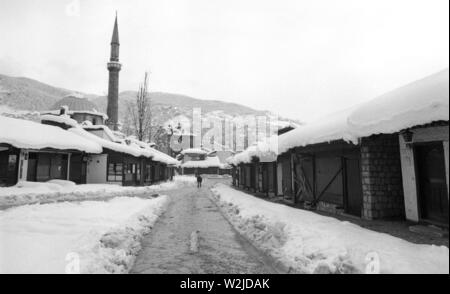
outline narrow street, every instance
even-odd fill
[[[170,196],[171,202],[167,210],[155,225],[150,234],[143,239],[142,248],[130,273],[143,274],[214,274],[227,273],[234,274],[245,273],[249,274],[264,273],[272,273],[276,272],[258,251],[238,234],[227,221],[213,202],[209,199],[211,186],[218,181],[230,181],[221,179],[204,179],[204,187],[199,189],[195,187],[188,187],[174,190],[163,193]]]

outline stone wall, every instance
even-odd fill
[[[368,219],[393,218],[404,218],[404,206],[399,142],[397,133],[390,135],[377,135],[362,139],[361,146],[361,170],[363,194],[363,213],[362,217]]]

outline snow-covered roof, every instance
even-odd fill
[[[237,165],[241,163],[250,163],[253,157],[258,158],[260,162],[271,162],[276,161],[278,153],[278,136],[274,135],[268,139],[261,142],[258,142],[239,153],[226,159],[229,164]]]
[[[134,137],[127,137],[126,140],[130,140],[132,145],[134,145],[138,147],[139,148],[144,149],[152,154],[152,160],[155,161],[164,163],[168,165],[178,165],[180,162],[174,158],[150,146],[150,144],[148,143],[143,142],[139,140]]]
[[[17,148],[39,149],[50,148],[61,150],[77,150],[89,153],[102,153],[102,148],[98,143],[88,140],[83,137],[55,126],[41,124],[25,120],[11,118],[0,116],[0,143],[4,143],[9,144]]]
[[[74,128],[69,129],[68,131],[76,134],[91,141],[95,142],[100,145],[104,148],[121,153],[129,154],[136,157],[144,156],[145,157],[150,157],[152,155],[139,148],[133,147],[126,144],[118,143],[104,139],[93,134],[89,132],[78,126]]]
[[[123,140],[118,140],[121,142],[116,142],[104,139],[93,134],[87,131],[80,126],[69,129],[69,131],[79,135],[89,140],[91,140],[99,144],[104,148],[114,151],[131,155],[137,157],[142,157],[151,158],[152,160],[164,163],[168,165],[177,165],[179,162],[170,156],[150,147],[149,145],[134,138],[129,137]],[[105,126],[103,126],[103,129],[109,129]],[[129,144],[125,143],[128,139]]]
[[[107,114],[100,112],[95,109],[88,111],[90,110],[73,110],[69,108],[66,112],[66,114],[71,115],[79,113],[91,115],[96,116],[100,116],[105,120],[109,119],[108,118]],[[46,111],[42,111],[41,114],[42,115],[49,114],[58,115],[60,114],[60,110],[50,110]]]
[[[114,133],[111,129],[104,125],[94,125],[88,121],[84,122],[81,125],[82,128],[88,131],[91,130],[102,130],[110,140],[111,141],[115,142],[119,142],[120,140],[120,139],[116,137]]]
[[[168,155],[158,150],[151,147],[149,147],[152,151],[154,154],[154,158],[153,156],[152,160],[165,163],[168,165],[174,165],[178,166],[180,163],[179,161]]]
[[[78,125],[77,121],[73,120],[70,116],[66,114],[64,115],[58,115],[46,114],[40,116],[42,122],[43,121],[48,121],[55,122],[60,124],[64,124],[71,127],[75,127]]]
[[[202,168],[217,167],[221,168],[223,165],[217,156],[206,156],[204,160],[188,161],[182,164],[181,165],[182,168]]]
[[[427,124],[436,121],[449,121],[449,70],[447,69],[387,93],[363,104],[350,114],[348,122],[355,134],[360,137],[366,136],[379,133],[393,133],[411,127]]]
[[[279,143],[278,150],[280,155],[292,148],[339,140],[343,140],[357,144],[360,138],[382,133],[387,134],[398,132],[405,129],[437,121],[449,121],[449,69],[442,71],[385,94],[367,102],[333,114],[311,123],[299,127],[289,132],[279,136]]]
[[[199,148],[190,148],[188,149],[183,150],[182,149],[181,154],[185,155],[183,154],[192,154],[201,155],[205,155],[209,152]]]

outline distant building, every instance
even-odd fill
[[[199,148],[188,148],[190,149],[183,150],[180,155],[182,162],[180,166],[181,170],[181,174],[185,175],[200,174],[213,174],[218,175],[220,170],[224,167],[219,158],[216,154],[210,154],[209,152]]]
[[[76,120],[80,124],[88,120],[92,125],[104,125],[108,117],[103,113],[97,111],[97,106],[86,98],[79,94],[72,94],[64,97],[53,105],[50,111],[45,111],[41,114],[65,114],[69,115],[72,119]]]

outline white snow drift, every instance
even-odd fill
[[[163,211],[168,200],[167,195],[152,199],[146,199],[127,197],[119,197],[106,202],[100,201],[69,202],[39,205],[29,205],[0,211],[0,273],[125,273],[129,271],[140,248],[140,241],[143,235],[149,231],[158,217]]]
[[[347,222],[340,221],[334,218],[322,216],[315,213],[265,201],[219,183],[213,190],[215,196],[218,203],[237,230],[249,239],[258,247],[273,257],[292,272],[307,273],[412,273],[416,274],[423,273],[449,273],[449,250],[446,246],[423,245],[414,244],[389,235],[368,230]]]
[[[76,185],[71,181],[53,180],[45,183],[33,182],[19,182],[16,186],[10,187],[0,188],[0,207],[6,207],[39,203],[46,203],[60,201],[76,201],[102,199],[107,199],[120,196],[146,196],[166,190],[179,188],[188,185],[195,185],[195,178],[186,176],[175,176],[173,181],[165,182],[155,185],[140,187],[124,187],[119,185],[103,184],[92,184]]]

